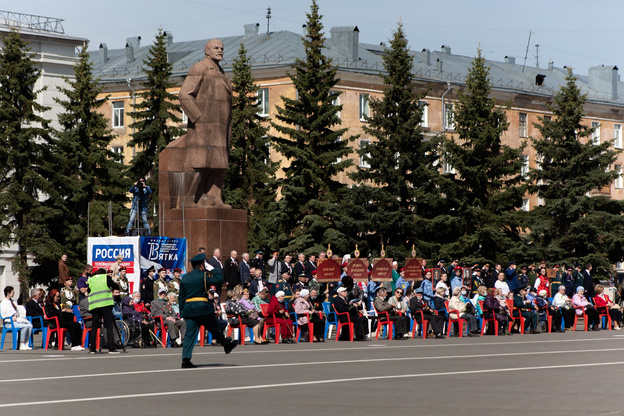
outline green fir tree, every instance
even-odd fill
[[[98,98],[102,91],[99,81],[92,76],[93,66],[89,61],[89,55],[85,46],[79,55],[79,61],[74,68],[74,79],[65,78],[66,87],[58,87],[59,91],[65,95],[65,99],[55,99],[64,111],[57,117],[62,128],[59,133],[55,148],[57,159],[63,161],[57,166],[56,185],[60,197],[56,202],[63,213],[62,220],[50,225],[55,231],[55,238],[68,255],[68,262],[74,276],[80,271],[87,248],[87,237],[109,235],[109,225],[115,234],[121,234],[127,220],[127,199],[126,192],[130,185],[126,170],[119,157],[108,148],[114,136],[108,127],[108,121],[99,110],[109,97]],[[43,274],[56,267],[56,263],[42,266],[41,274]],[[108,211],[110,201],[113,223],[109,224]],[[54,260],[59,261],[60,251]]]
[[[420,125],[423,119],[423,98],[425,93],[416,92],[413,87],[413,61],[402,24],[399,24],[383,56],[384,73],[380,75],[385,85],[382,98],[370,100],[371,116],[364,127],[365,133],[373,139],[369,145],[359,149],[360,158],[370,167],[360,168],[350,176],[359,184],[353,187],[345,207],[346,214],[341,222],[349,230],[346,234],[362,236],[358,240],[364,254],[368,251],[375,255],[379,254],[383,243],[388,257],[403,258],[412,251],[412,244],[416,245],[418,255],[427,257],[435,255],[443,238],[450,230],[438,226],[442,220],[446,202],[437,187],[440,173],[436,166],[438,157],[436,149],[438,140],[426,140]]]
[[[442,160],[455,171],[444,174],[447,180],[443,187],[446,196],[452,204],[452,221],[446,222],[456,235],[455,241],[446,245],[440,253],[442,257],[458,256],[469,261],[507,261],[506,252],[518,244],[520,228],[518,209],[521,205],[525,188],[521,176],[521,154],[527,143],[522,143],[518,149],[502,144],[502,136],[508,127],[505,109],[496,107],[495,99],[491,97],[491,81],[484,57],[479,49],[465,80],[467,90],[458,92],[454,112],[454,128],[457,137],[444,139]]]
[[[278,163],[270,161],[269,152],[269,140],[267,136],[268,128],[266,124],[268,120],[258,115],[258,88],[255,84],[251,69],[251,63],[243,44],[241,43],[238,56],[233,62],[233,89],[234,93],[232,115],[232,148],[229,155],[229,166],[225,174],[224,196],[225,202],[234,208],[248,210],[248,247],[253,248],[262,247],[276,237],[272,215],[276,208],[276,197],[275,174]]]
[[[2,39],[3,46],[0,52],[0,133],[0,223],[0,245],[5,246],[13,245],[16,251],[12,264],[12,271],[17,274],[23,299],[27,299],[31,280],[31,264],[28,257],[34,255],[34,262],[39,263],[59,252],[61,246],[52,239],[47,224],[58,217],[58,213],[45,205],[46,200],[58,198],[51,179],[55,173],[51,155],[52,139],[50,134],[53,130],[49,125],[49,121],[41,117],[41,113],[49,109],[38,104],[39,94],[44,90],[35,90],[35,84],[41,72],[31,57],[30,49],[17,30],[12,31]]]
[[[168,61],[166,35],[160,28],[154,43],[149,50],[149,56],[143,63],[147,78],[143,85],[145,90],[137,95],[138,99],[134,107],[134,112],[129,113],[136,121],[129,126],[135,131],[128,146],[137,146],[138,151],[132,161],[130,169],[136,181],[139,177],[145,177],[153,192],[152,201],[158,201],[158,180],[159,154],[171,141],[184,134],[184,130],[175,126],[182,121],[177,115],[181,112],[177,96],[169,92],[175,85],[170,79],[173,67]]]
[[[527,237],[523,255],[559,262],[564,260],[567,264],[588,262],[603,272],[610,270],[615,262],[622,261],[624,254],[624,203],[596,194],[601,188],[610,186],[619,174],[614,168],[613,164],[621,150],[613,150],[613,140],[603,140],[596,144],[592,138],[593,128],[588,127],[582,120],[586,95],[582,95],[571,70],[568,69],[567,82],[554,97],[554,104],[549,107],[553,117],[541,117],[539,123],[533,124],[540,130],[542,138],[531,138],[532,144],[540,159],[539,166],[530,171],[530,191],[544,202],[529,212],[527,225],[531,232]]]
[[[293,74],[289,74],[297,93],[297,99],[282,97],[282,106],[277,106],[277,122],[272,122],[272,127],[281,135],[272,137],[276,150],[282,154],[285,160],[282,166],[284,177],[279,182],[282,197],[279,202],[279,211],[275,216],[279,245],[285,245],[286,250],[305,250],[316,253],[330,243],[337,248],[346,245],[347,238],[337,229],[336,222],[342,214],[339,208],[340,193],[346,186],[338,180],[337,175],[345,171],[353,163],[347,156],[352,152],[349,143],[355,138],[347,137],[347,128],[339,128],[341,121],[338,113],[342,107],[334,104],[338,94],[331,90],[337,83],[337,68],[322,52],[325,40],[317,3],[313,1],[307,17],[307,34],[303,39],[306,58],[296,60]]]

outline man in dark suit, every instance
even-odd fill
[[[25,303],[26,315],[29,317],[43,317],[44,314],[43,309],[43,304],[41,301],[40,289],[34,287],[31,291],[31,299]],[[42,322],[46,322],[42,319],[33,319],[32,323],[34,328],[41,328]]]
[[[294,266],[295,272],[295,276],[299,276],[302,273],[306,273],[307,276],[306,269],[305,254],[299,252],[298,256],[298,260],[296,264]]]
[[[192,271],[183,276],[180,286],[179,301],[180,315],[186,322],[186,334],[183,342],[182,361],[181,368],[196,368],[190,361],[200,326],[204,326],[223,347],[227,355],[237,346],[237,342],[225,337],[217,324],[213,303],[209,301],[206,288],[212,286],[222,287],[223,279],[220,267],[207,271],[204,262],[206,256],[202,253],[192,258],[191,263],[193,267]]]
[[[582,273],[583,281],[583,286],[585,290],[585,296],[587,297],[592,296],[593,298],[594,294],[594,288],[593,279],[591,275],[592,265],[588,263],[588,264],[585,265],[585,269]]]
[[[255,273],[255,277],[251,280],[249,285],[250,297],[254,296],[258,293],[264,288],[268,288],[268,284],[263,278],[262,269],[253,269]]]
[[[221,253],[219,248],[215,248],[213,251],[213,255],[210,259],[206,259],[205,266],[208,270],[210,267],[215,268],[218,268],[222,274],[223,272],[223,264],[221,260]],[[220,296],[222,289],[222,285],[216,285],[216,293]]]
[[[313,278],[312,277],[312,271],[318,270],[317,269],[316,256],[312,254],[311,254],[308,259],[308,260],[305,264],[305,271],[308,278],[309,279]]]
[[[233,290],[235,286],[239,283],[239,265],[237,259],[237,252],[234,250],[232,250],[229,258],[225,260],[223,270],[224,279],[227,284],[227,290]]]
[[[262,271],[263,277],[265,273],[265,266],[266,268],[263,258],[263,254],[264,254],[263,250],[256,250],[255,254],[256,254],[255,258],[250,262],[250,266],[255,268],[257,269],[261,269]]]
[[[247,282],[249,281],[251,277],[250,272],[249,254],[247,253],[243,253],[242,258],[242,260],[239,267],[240,281],[243,286],[246,286]]]
[[[348,296],[348,292],[343,286],[337,289],[337,295],[333,303],[336,310],[339,314],[338,317],[341,323],[347,322],[347,315],[343,315],[343,313],[347,313],[351,322],[354,326],[354,339],[357,341],[365,341],[369,340],[368,335],[368,318],[359,315],[358,310],[361,306],[361,300],[350,302],[347,300]],[[349,340],[348,331],[344,326],[341,332],[340,340]]]

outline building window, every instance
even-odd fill
[[[527,120],[527,114],[525,113],[519,113],[519,136],[522,137],[528,137]]]
[[[113,146],[111,150],[112,150],[112,152],[119,155],[123,155],[123,147],[121,146]]]
[[[522,200],[522,210],[528,212],[530,209],[530,204],[529,199],[526,199],[526,198]]]
[[[360,94],[360,121],[361,121],[365,122],[370,115],[369,100],[369,94]]]
[[[330,96],[333,96],[332,105],[336,106],[340,106],[340,92],[338,91],[330,91]],[[340,120],[341,118],[341,112],[339,109],[336,113],[337,116]]]
[[[360,161],[359,166],[362,168],[369,168],[371,167],[369,162],[371,157],[370,153],[360,154]],[[360,139],[359,144],[361,150],[365,150],[370,143],[370,140],[361,140]]]
[[[113,128],[119,128],[124,127],[124,102],[122,101],[116,101],[112,103],[113,107]]]
[[[529,156],[527,155],[522,155],[520,156],[522,165],[521,166],[521,176],[524,180],[528,179],[529,169]]]
[[[264,117],[269,116],[269,88],[260,88],[257,93],[258,101],[258,115]]]
[[[591,122],[591,128],[593,129],[592,136],[592,142],[595,146],[600,144],[600,123],[598,122]]]
[[[422,117],[420,125],[420,127],[428,128],[428,102],[421,99],[418,103],[422,111]]]
[[[622,149],[622,125],[620,124],[614,124],[613,130],[614,132],[614,147],[618,149]]]
[[[456,129],[455,128],[454,119],[454,105],[450,103],[445,103],[444,106],[444,112],[445,116],[444,121],[444,125],[445,129],[452,130]]]
[[[620,189],[624,188],[624,181],[622,175],[622,165],[615,165],[615,170],[617,174],[617,176],[614,183],[615,188]]]
[[[445,154],[443,161],[443,173],[446,174],[452,174],[454,175],[456,173],[454,168],[448,161],[448,154]]]

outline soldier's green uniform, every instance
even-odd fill
[[[185,275],[180,284],[179,298],[180,316],[186,320],[186,332],[183,343],[182,360],[182,368],[191,368],[195,367],[190,361],[200,326],[204,326],[223,347],[227,355],[237,344],[236,342],[224,337],[223,333],[219,330],[212,301],[208,299],[208,287],[213,286],[221,287],[223,283],[222,269],[216,268],[209,272],[203,270],[204,266],[205,254],[200,254],[190,259],[194,269]]]
[[[559,288],[559,286],[563,284],[564,273],[560,272],[562,271],[557,271],[555,277],[551,279],[551,288],[550,293],[552,298],[558,292]]]

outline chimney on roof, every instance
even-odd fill
[[[134,48],[128,43],[127,42],[125,46],[126,52],[126,57],[127,63],[131,63],[134,62],[135,59],[134,54]]]
[[[430,54],[430,50],[425,48],[426,49],[422,49],[421,54],[421,63],[422,61],[425,65],[429,66],[431,65]]]
[[[330,39],[330,47],[337,53],[350,59],[358,59],[359,55],[359,30],[357,26],[344,26],[340,27],[333,27],[330,31],[331,36]]]
[[[439,72],[443,72],[443,61],[442,61],[438,58],[436,61],[436,71]]]
[[[505,63],[513,65],[517,64],[516,63],[515,57],[505,56]]]
[[[100,54],[100,58],[102,66],[103,65],[108,61],[108,51],[107,44],[105,43],[101,43],[99,46]]]
[[[618,93],[617,83],[618,81],[618,66],[603,66],[598,66],[590,67],[588,73],[589,88],[600,94],[606,95],[613,100],[617,99]]]
[[[259,35],[259,23],[254,23],[256,24],[245,24],[244,27],[244,38],[249,38],[254,37]]]
[[[441,49],[443,53],[445,53],[449,55],[451,55],[451,47],[447,45],[442,45]]]
[[[166,40],[166,42],[167,46],[171,46],[173,43],[173,33],[170,31],[165,31],[164,33]]]
[[[551,71],[553,70],[553,64],[554,64],[552,60],[549,60],[548,65],[548,70]]]
[[[141,40],[141,36],[137,36],[135,37],[130,37],[126,39],[127,43],[127,45],[130,45],[133,49],[138,50],[140,47]]]

